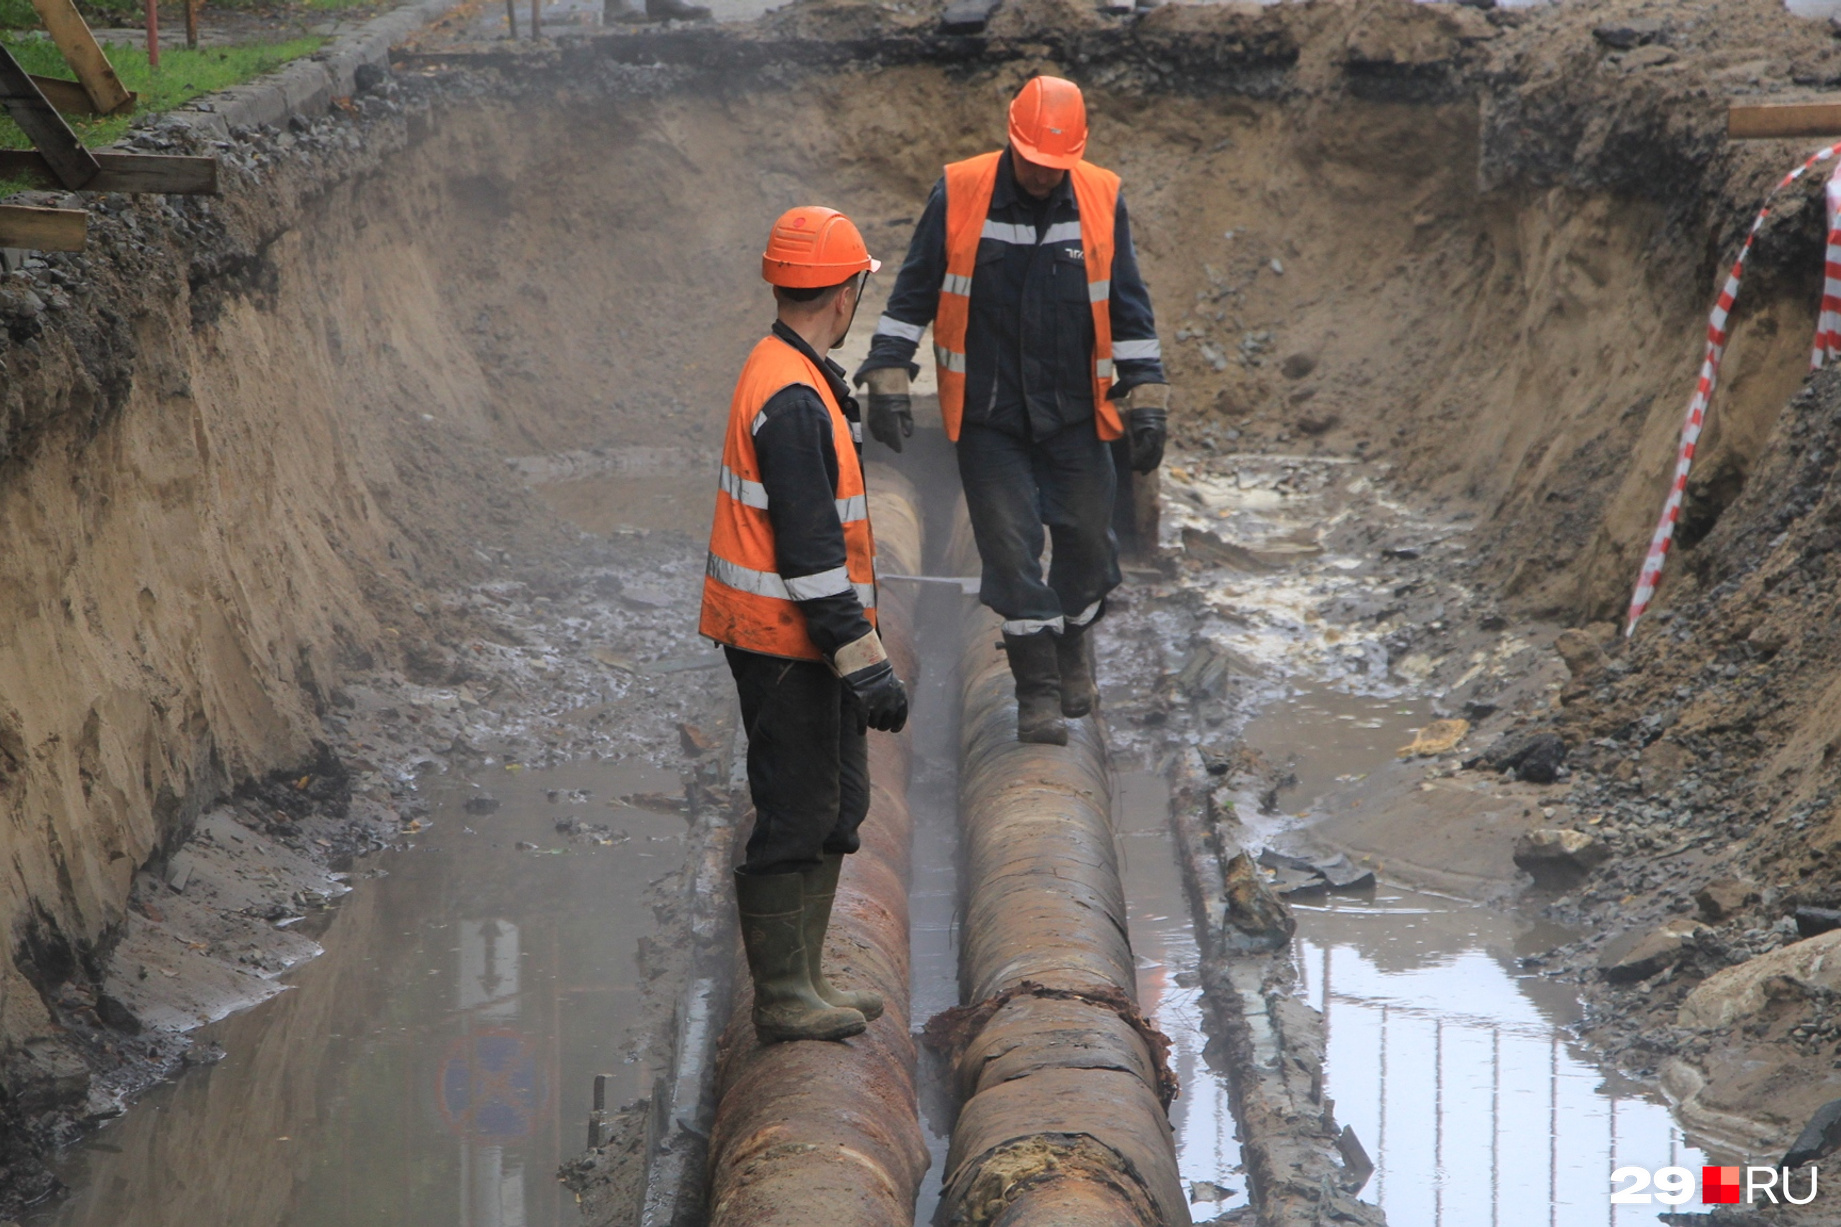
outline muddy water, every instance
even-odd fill
[[[1353,1127],[1378,1166],[1362,1197],[1383,1206],[1393,1223],[1464,1227],[1652,1223],[1654,1210],[1609,1203],[1609,1175],[1617,1166],[1697,1166],[1707,1158],[1685,1141],[1655,1094],[1600,1070],[1572,1040],[1567,1028],[1580,1017],[1573,993],[1522,962],[1571,938],[1569,932],[1508,907],[1480,905],[1383,883],[1371,895],[1292,900],[1299,922],[1297,952],[1300,992],[1325,1015],[1328,1044],[1327,1086],[1340,1121]],[[1289,761],[1300,782],[1280,803],[1302,812],[1324,791],[1381,765],[1426,717],[1423,703],[1308,689],[1254,718],[1245,735],[1276,761]]]
[[[320,938],[328,952],[289,979],[290,992],[204,1031],[228,1053],[220,1063],[149,1095],[69,1158],[62,1177],[77,1190],[69,1201],[31,1222],[70,1227],[177,1227],[230,1222],[242,1227],[390,1224],[394,1227],[554,1227],[578,1221],[573,1199],[555,1180],[558,1163],[582,1150],[593,1075],[613,1074],[610,1098],[625,1101],[648,1091],[654,1072],[627,1061],[642,989],[635,957],[637,938],[654,927],[647,887],[682,860],[684,817],[619,802],[636,794],[682,795],[679,778],[657,769],[588,763],[520,774],[493,767],[428,782],[435,816],[410,847],[362,861],[354,869],[354,886]],[[502,803],[494,813],[469,812],[464,804],[485,791]],[[593,834],[571,836],[558,828],[573,818]]]
[[[913,696],[914,766],[907,797],[914,827],[909,895],[911,935],[911,1018],[917,1028],[934,1015],[959,1004],[957,941],[958,895],[957,728],[958,680],[953,669],[964,597],[956,590],[934,587],[922,594],[917,611],[918,649],[926,666]],[[917,1199],[915,1224],[930,1224],[938,1204],[955,1109],[951,1088],[939,1059],[922,1045],[918,1058],[922,1129],[932,1160]]]
[[[1169,1110],[1177,1144],[1178,1169],[1200,1220],[1246,1204],[1247,1198],[1225,1070],[1216,1067],[1207,1053],[1206,1010],[1199,979],[1200,954],[1169,820],[1169,790],[1164,778],[1144,772],[1121,772],[1114,782],[1116,823],[1124,858],[1123,881],[1128,901],[1128,925],[1137,967],[1137,989],[1141,1009],[1173,1042],[1168,1058],[1182,1089]]]

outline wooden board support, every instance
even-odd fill
[[[93,154],[82,144],[6,47],[0,44],[0,103],[33,143],[57,177],[61,187],[73,190],[82,189],[101,169]]]
[[[0,247],[45,251],[81,251],[86,244],[88,216],[86,211],[11,205],[0,205]]]
[[[97,114],[125,113],[133,109],[137,97],[124,87],[72,0],[32,0],[33,6],[66,61],[77,75]]]
[[[77,82],[31,74],[31,79],[52,106],[60,112],[69,115],[94,116],[99,114],[84,87]]]
[[[99,151],[94,154],[100,166],[99,173],[85,185],[85,191],[218,195],[218,160],[212,157],[127,154]],[[35,151],[0,150],[0,178],[23,177],[33,180],[35,187],[55,188],[61,185],[48,163]]]
[[[1841,139],[1841,100],[1799,103],[1750,105],[1734,105],[1729,108],[1728,135],[1730,139],[1772,139],[1806,137],[1827,137]]]

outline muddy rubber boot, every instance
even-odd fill
[[[688,4],[681,0],[646,0],[646,13],[648,18],[655,21],[672,20],[708,20],[711,16],[711,10],[706,6]]]
[[[1014,680],[1018,714],[1018,740],[1025,743],[1067,745],[1067,729],[1062,715],[1060,667],[1057,657],[1056,637],[1052,631],[1045,630],[1029,635],[1004,634],[1005,651]]]
[[[820,997],[812,985],[804,942],[804,915],[801,874],[748,875],[738,872],[734,876],[745,952],[754,988],[753,1022],[762,1043],[796,1040],[837,1040],[862,1033],[867,1025],[863,1015],[855,1009],[833,1007]]]
[[[1063,716],[1071,719],[1088,716],[1097,701],[1097,690],[1093,672],[1092,655],[1086,627],[1066,627],[1055,643],[1060,683],[1060,709]]]
[[[881,996],[873,991],[839,989],[830,983],[822,972],[824,938],[828,928],[843,860],[842,854],[827,854],[819,866],[803,873],[804,939],[810,983],[820,997],[831,1006],[859,1011],[868,1022],[882,1016],[884,1008]]]

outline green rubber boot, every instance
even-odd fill
[[[867,1022],[860,1011],[832,1006],[816,992],[811,981],[804,939],[805,917],[801,874],[749,875],[737,872],[734,878],[744,946],[754,989],[753,1022],[762,1043],[796,1040],[837,1040],[863,1033]]]
[[[856,1010],[869,1022],[883,1015],[883,999],[874,991],[838,989],[828,981],[821,969],[825,935],[828,929],[843,860],[842,854],[826,854],[820,865],[803,873],[804,938],[810,982],[819,996],[831,1006]]]

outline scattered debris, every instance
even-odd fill
[[[1448,753],[1456,749],[1470,732],[1469,720],[1458,718],[1437,720],[1417,732],[1412,743],[1399,749],[1396,753],[1401,757],[1429,757]]]
[[[1281,949],[1287,945],[1296,929],[1296,920],[1269,888],[1250,857],[1242,851],[1228,861],[1223,871],[1227,913],[1227,941],[1232,948],[1241,953],[1257,953]]]
[[[1534,877],[1537,885],[1549,888],[1571,889],[1611,857],[1611,850],[1604,842],[1591,835],[1573,829],[1538,829],[1524,833],[1517,841],[1513,853],[1514,864]]]
[[[1478,759],[1464,764],[1470,766],[1479,762],[1488,768],[1535,784],[1550,784],[1559,779],[1567,756],[1567,745],[1559,735],[1551,732],[1541,732],[1519,736],[1506,736]]]
[[[1648,979],[1679,961],[1702,931],[1698,923],[1686,922],[1646,932],[1632,931],[1619,936],[1605,945],[1597,961],[1599,973],[1607,981],[1625,983]]]
[[[1758,884],[1744,879],[1728,877],[1714,880],[1696,892],[1694,897],[1702,918],[1710,923],[1720,923],[1738,914],[1748,907],[1760,901],[1761,896]]]

